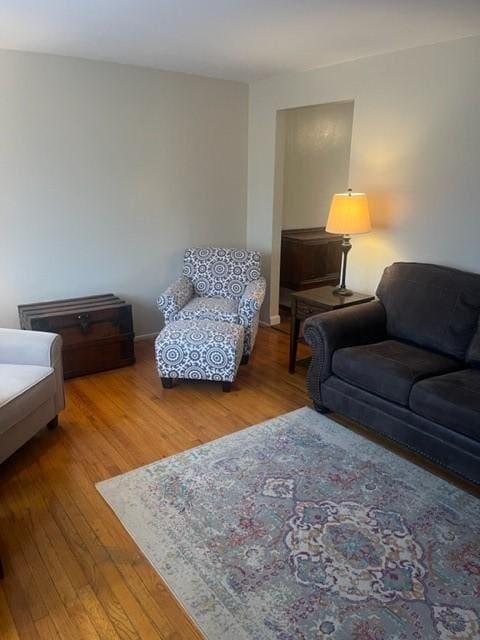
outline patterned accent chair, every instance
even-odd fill
[[[258,327],[260,309],[265,296],[266,282],[260,275],[261,256],[259,252],[244,249],[204,247],[186,249],[184,257],[183,275],[172,284],[158,299],[157,303],[164,316],[166,324],[179,320],[212,320],[239,324],[244,327],[243,363],[246,363],[253,348]]]

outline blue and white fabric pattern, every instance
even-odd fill
[[[259,315],[257,314],[253,320],[252,323],[244,327],[244,346],[243,350],[244,356],[248,356],[252,352],[258,330],[259,322]]]
[[[167,323],[175,319],[176,314],[190,301],[194,294],[194,290],[192,282],[186,276],[182,276],[171,284],[157,300],[157,305],[164,315],[165,321]]]
[[[266,288],[266,281],[264,277],[260,277],[256,280],[251,282],[247,285],[244,293],[239,302],[238,311],[241,323],[245,326],[249,326],[260,311],[265,296]]]
[[[243,353],[244,329],[240,324],[206,320],[180,320],[168,323],[156,339],[155,348],[158,373],[161,377],[232,382],[235,378]]]
[[[266,281],[260,274],[261,257],[260,252],[242,249],[209,247],[186,249],[184,259],[183,276],[170,286],[158,299],[159,309],[163,312],[166,324],[173,321],[184,320],[208,320],[241,324],[244,328],[244,341],[243,356],[249,356],[253,348],[258,327],[260,309],[264,299],[266,290]]]
[[[172,320],[202,320],[204,319],[235,323],[239,323],[239,305],[238,300],[218,297],[201,297],[195,296],[177,313],[173,316]]]
[[[190,248],[185,251],[183,273],[193,284],[196,295],[210,297],[223,297],[237,299],[241,298],[248,283],[258,279],[260,275],[260,267],[261,257],[259,252],[242,249],[206,247],[200,248]]]

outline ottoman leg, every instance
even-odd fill
[[[227,381],[223,381],[222,384],[222,388],[223,392],[229,392],[231,391],[232,383],[233,382]]]
[[[161,377],[161,380],[163,388],[167,389],[171,389],[173,386],[173,378]]]

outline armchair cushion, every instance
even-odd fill
[[[173,320],[210,320],[234,323],[239,323],[238,306],[239,308],[238,300],[218,297],[202,297],[194,296],[179,312],[174,315]]]
[[[193,284],[197,296],[222,297],[237,299],[243,295],[246,285],[250,282],[256,280],[260,277],[260,266],[261,258],[259,252],[241,249],[209,247],[202,247],[198,248],[190,248],[185,251],[183,273]]]
[[[62,358],[62,336],[49,332],[0,329],[0,464],[41,429],[54,419],[65,406]]]
[[[65,406],[63,373],[62,352],[62,339],[60,335],[48,332],[11,329],[0,328],[0,364],[35,366],[52,368],[54,372],[55,385],[54,400],[56,414],[60,412]]]
[[[438,375],[460,369],[462,363],[455,359],[394,340],[386,340],[378,343],[343,348],[334,352],[332,363],[333,373],[344,381],[398,404],[408,406],[410,393],[413,386],[417,381],[432,375]]]
[[[0,364],[0,435],[22,420],[55,395],[56,382],[53,368],[47,366],[16,364]]]
[[[266,288],[266,281],[264,277],[259,277],[258,279],[249,283],[246,287],[242,297],[240,299],[238,309],[240,320],[243,324],[247,326],[252,323],[253,320],[260,310],[265,296]]]
[[[169,322],[175,319],[176,314],[182,309],[193,296],[194,292],[193,285],[189,278],[182,276],[171,284],[157,300],[157,304],[160,310],[164,313],[165,322]]]

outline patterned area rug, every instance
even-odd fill
[[[96,485],[141,549],[209,640],[292,640],[297,639],[354,640],[411,639],[471,640],[480,638],[480,502],[472,496],[309,409],[304,408]]]

